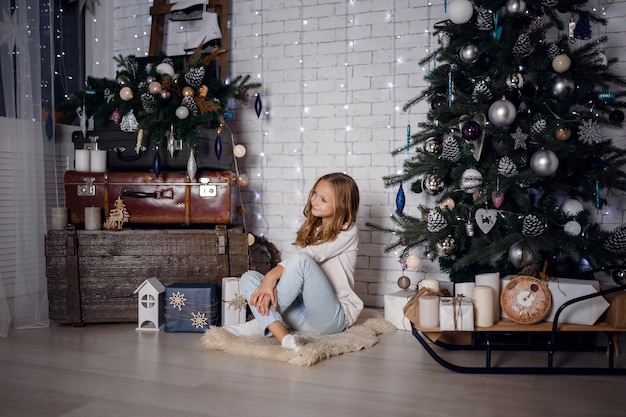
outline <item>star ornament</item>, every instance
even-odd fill
[[[100,1],[98,0],[78,0],[78,3],[79,12],[82,12],[85,7],[91,12],[91,14],[95,16],[95,7],[96,5],[100,6]],[[77,0],[70,0],[69,4],[70,3],[73,3],[77,1]]]
[[[526,142],[529,135],[522,132],[521,128],[519,126],[514,134],[513,132],[510,136],[514,139],[515,143],[514,148],[515,150],[519,149],[523,149],[526,150],[527,146]]]

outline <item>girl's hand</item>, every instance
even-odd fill
[[[253,293],[250,298],[250,305],[256,307],[260,314],[265,316],[269,314],[270,305],[275,310],[278,308],[276,286],[278,280],[282,274],[283,270],[283,266],[277,266],[268,272],[257,289]]]

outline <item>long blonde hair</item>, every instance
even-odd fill
[[[341,173],[330,173],[319,178],[315,183],[311,190],[306,204],[303,210],[305,221],[297,233],[294,244],[303,247],[310,245],[333,241],[341,231],[351,227],[356,221],[360,200],[358,187],[354,180],[348,175]],[[311,200],[314,190],[318,183],[323,180],[328,181],[332,186],[334,190],[335,204],[335,213],[333,218],[326,227],[322,228],[322,219],[311,214],[312,207]]]

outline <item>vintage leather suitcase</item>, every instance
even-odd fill
[[[64,177],[65,197],[70,216],[70,222],[74,224],[84,223],[84,207],[102,207],[105,218],[114,207],[118,198],[122,201],[129,215],[129,224],[166,224],[179,225],[202,224],[237,224],[237,202],[231,186],[232,176],[231,171],[205,172],[199,173],[196,180],[190,181],[185,173],[162,173],[158,178],[151,172],[107,172],[103,173],[66,171]]]
[[[156,144],[150,142],[149,138],[145,137],[138,143],[137,134],[132,132],[124,132],[117,128],[88,131],[86,139],[80,130],[72,133],[72,138],[75,149],[94,149],[107,150],[107,168],[112,171],[148,171],[153,169],[155,154],[157,150]],[[232,170],[234,161],[232,136],[227,129],[223,129],[219,132],[206,126],[197,126],[196,131],[197,144],[195,148],[195,157],[198,170]],[[191,148],[180,140],[175,140],[172,154],[168,149],[165,137],[158,146],[158,150],[161,163],[159,168],[163,172],[186,172]]]

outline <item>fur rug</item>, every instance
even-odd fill
[[[323,335],[308,333],[300,333],[305,337],[306,343],[298,352],[282,348],[274,337],[252,336],[235,336],[220,327],[215,327],[208,329],[201,339],[202,346],[208,350],[223,351],[234,355],[273,360],[300,366],[311,366],[331,357],[372,347],[378,342],[378,335],[391,333],[396,330],[395,326],[384,319],[382,313],[373,309],[364,309],[356,323],[351,327],[341,333],[330,335]]]

